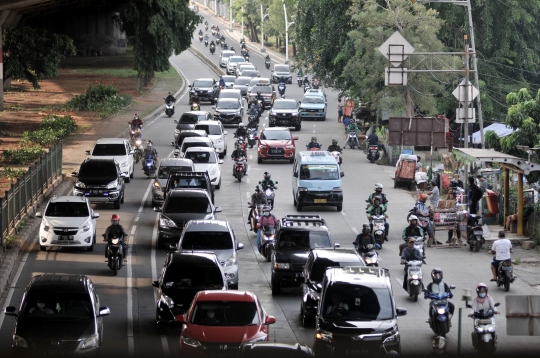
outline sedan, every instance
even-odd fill
[[[293,137],[289,129],[282,127],[276,127],[270,128],[263,129],[257,138],[258,140],[257,153],[258,163],[261,164],[264,159],[284,159],[289,160],[291,164],[294,162],[295,150],[295,141],[298,140],[298,136]]]
[[[269,325],[275,323],[275,318],[266,314],[257,296],[253,293],[245,291],[200,291],[195,296],[187,314],[175,316],[175,321],[183,324],[183,329],[180,338],[180,356],[199,356],[212,357],[222,355],[223,351],[227,346],[227,353],[236,356],[239,352],[242,344],[269,341]]]
[[[233,88],[238,89],[242,91],[242,96],[247,96],[247,93],[251,79],[250,77],[238,77],[235,81]]]
[[[259,75],[258,71],[250,69],[246,69],[242,71],[240,75],[243,77],[247,77],[254,78],[259,77]]]
[[[211,182],[215,189],[220,189],[221,181],[221,172],[220,165],[224,161],[218,159],[216,152],[214,148],[196,147],[192,147],[187,149],[185,153],[184,158],[193,160],[194,165],[197,172],[208,172]]]
[[[236,78],[236,76],[230,75],[223,75],[222,78],[224,79],[225,83],[225,87],[228,88],[233,88]]]

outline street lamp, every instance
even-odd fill
[[[474,30],[473,25],[472,13],[470,0],[411,0],[412,3],[449,3],[461,6],[467,7],[468,13],[469,30],[470,32],[472,51],[473,64],[474,66],[475,85],[479,90],[479,84],[478,71],[476,51],[475,42]],[[478,113],[480,129],[481,145],[482,149],[485,149],[483,118],[482,113],[481,100],[480,96],[476,96],[477,101]]]
[[[229,11],[229,30],[231,31],[233,30],[232,25],[232,0],[230,0]]]
[[[263,10],[263,6],[262,4],[260,5],[261,9],[261,36],[262,40],[261,41],[262,46],[261,48],[261,52],[265,52],[266,51],[264,47],[264,27],[263,22],[264,24],[264,19],[269,16],[268,9],[266,14],[264,14]]]
[[[285,20],[286,34],[285,55],[286,53],[285,59],[285,63],[287,64],[289,63],[288,54],[289,50],[288,41],[288,30],[290,26],[294,24],[294,21],[289,23],[288,21],[287,14],[286,6],[284,0],[282,0],[284,11]]]

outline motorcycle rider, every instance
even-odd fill
[[[348,143],[349,145],[349,134],[352,133],[357,134],[359,129],[354,118],[351,118],[350,123],[347,127],[346,130],[347,134],[346,135],[347,138],[344,144],[343,148],[345,149],[347,145]],[[359,146],[359,143],[357,137],[356,138],[356,145]]]
[[[403,231],[402,235],[402,239],[405,240],[405,243],[400,245],[399,248],[399,255],[401,256],[403,251],[407,246],[407,242],[408,238],[415,237],[419,237],[417,236],[423,237],[424,235],[423,230],[418,224],[418,217],[412,214],[409,218],[409,224]],[[424,253],[425,255],[425,250]]]
[[[120,242],[122,246],[124,259],[125,261],[128,253],[127,249],[127,245],[125,242],[125,240],[128,236],[127,232],[120,223],[120,216],[117,214],[113,214],[111,218],[111,224],[106,230],[104,234],[104,240],[108,242],[110,240],[116,238],[120,239]],[[107,245],[105,251],[105,257],[107,257]]]
[[[203,34],[203,33],[202,29],[200,29],[198,34],[200,35],[198,36],[202,36]]]
[[[315,148],[321,148],[320,144],[317,141],[317,137],[313,136],[311,139],[311,142],[307,145],[308,149]]]
[[[500,313],[495,306],[495,303],[493,299],[488,293],[488,289],[487,285],[483,283],[479,283],[476,288],[477,296],[471,302],[472,307],[468,317],[473,317],[475,312],[486,312],[492,310],[496,314],[500,314]]]
[[[254,207],[255,208],[259,205],[263,205],[267,206],[267,201],[266,197],[258,185],[257,185],[255,189],[255,193],[251,195],[251,208],[248,217],[248,219],[251,226],[251,219],[253,214]],[[255,232],[256,228],[255,227],[251,227],[251,230]]]
[[[305,88],[306,84],[310,86],[310,83],[307,75],[305,76],[304,77],[303,81],[303,85]]]
[[[176,102],[176,101],[175,97],[170,93],[172,92],[168,92],[168,96],[165,98],[165,102],[168,103],[172,102],[172,103]]]
[[[386,213],[386,208],[380,204],[382,200],[383,199],[379,196],[375,196],[373,203],[367,210],[366,212],[368,219],[370,222],[370,228],[372,233],[373,231],[373,224],[371,218],[374,215],[383,215],[387,216]],[[387,237],[389,232],[389,226],[388,222],[385,222],[385,241],[388,241]]]
[[[426,203],[427,199],[427,194],[421,193],[418,197],[418,199],[414,207],[415,211],[414,211],[416,216],[421,216],[427,219],[428,225],[426,229],[430,238],[433,238],[432,224],[430,218],[430,214],[428,208],[425,203]],[[437,244],[442,244],[438,242],[437,242]]]
[[[258,251],[260,252],[261,241],[261,237],[262,231],[263,231],[265,226],[272,226],[276,227],[278,220],[274,215],[270,213],[271,209],[268,205],[263,208],[263,213],[260,219],[259,220],[257,233],[257,237],[256,242]]]
[[[204,39],[205,42],[208,42],[209,38],[207,34],[205,34]]]
[[[265,58],[265,62],[270,62],[270,56],[267,54]]]
[[[237,143],[236,146],[235,150],[232,152],[231,156],[232,160],[236,161],[243,157],[245,159],[244,166],[244,175],[247,175],[248,164],[247,161],[247,154],[240,144]],[[233,177],[234,175],[235,168],[233,165]]]
[[[248,111],[248,116],[255,116],[257,119],[259,116],[259,112],[258,105],[256,102],[252,102]]]
[[[338,145],[338,141],[336,139],[332,139],[332,143],[328,148],[327,150],[330,152],[332,152],[336,151],[340,153],[342,153],[342,148]],[[339,162],[338,164],[342,165],[342,159],[340,155],[339,157]]]
[[[365,248],[368,245],[373,245],[374,247],[377,246],[374,236],[371,233],[369,224],[363,224],[361,233],[357,235],[354,244],[357,245],[357,250],[360,252],[368,252],[369,250]]]
[[[275,183],[274,182],[271,178],[271,174],[268,172],[264,172],[264,179],[259,182],[260,185],[262,186],[263,190],[267,188],[277,189],[277,187],[275,187]]]
[[[506,234],[504,230],[500,230],[498,235],[498,239],[493,243],[492,248],[488,253],[495,255],[495,256],[491,264],[491,269],[493,276],[489,281],[496,282],[497,280],[497,276],[499,269],[500,263],[511,259],[511,253],[513,253],[512,245],[510,240],[506,239]],[[512,271],[511,276],[515,279]]]
[[[224,80],[223,76],[220,76],[219,85],[220,89],[224,89],[226,86],[225,80]]]
[[[286,90],[286,86],[285,82],[281,81],[280,81],[278,85],[278,91],[284,95]]]
[[[153,147],[153,144],[151,140],[148,140],[147,144],[142,154],[142,157],[145,158],[148,156],[153,156],[154,158],[154,163],[158,163],[158,154],[157,150]],[[142,162],[142,166],[143,172],[145,168],[145,164],[143,160]]]
[[[244,123],[240,123],[238,126],[237,130],[235,131],[234,136],[236,138],[243,137],[245,138],[247,134],[247,130],[245,125]]]
[[[133,131],[135,131],[138,127],[138,129],[142,129],[143,125],[143,121],[142,121],[137,113],[134,116],[133,120],[130,122],[130,126]],[[131,131],[130,132],[131,134]],[[133,139],[133,136],[132,137]]]
[[[429,299],[431,294],[443,293],[444,292],[448,293],[450,299],[454,296],[450,289],[448,285],[442,281],[443,277],[443,272],[441,268],[434,268],[431,273],[432,282],[427,285],[426,290],[429,292],[424,292],[424,299]],[[448,319],[449,327],[452,327],[451,319],[454,313],[455,307],[449,300],[448,302],[449,314]],[[432,324],[432,310],[429,310],[430,318],[430,327]]]
[[[210,44],[210,48],[211,52],[213,50],[215,50],[215,45],[214,40],[211,40]]]
[[[381,206],[383,206],[385,210],[387,210],[388,202],[386,195],[382,193],[383,189],[383,184],[379,183],[376,183],[374,187],[375,191],[371,194],[370,195],[366,201],[367,203],[368,201],[368,206],[373,204],[374,202],[374,198],[377,196],[381,197]]]
[[[225,37],[222,35],[220,39],[220,40],[223,44],[225,41]]]
[[[264,106],[264,97],[263,97],[261,92],[259,91],[257,91],[257,96],[256,94],[255,100],[256,104],[259,100],[261,101],[261,105]]]
[[[406,261],[423,261],[424,257],[423,257],[419,250],[414,247],[415,239],[411,237],[407,241],[407,246],[401,254],[401,264],[406,266],[404,269],[405,273],[403,281],[403,287],[405,291],[407,291],[408,284],[407,280],[408,276],[407,267]]]

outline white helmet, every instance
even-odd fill
[[[418,223],[418,217],[415,215],[411,215],[408,220],[409,222],[409,224],[412,220],[416,220]]]
[[[379,183],[376,183],[374,188],[375,190],[377,189],[381,189],[382,191],[383,187],[383,184]]]

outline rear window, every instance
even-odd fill
[[[95,156],[119,156],[126,155],[126,148],[124,144],[96,144],[93,150],[92,155]]]
[[[229,232],[186,232],[182,240],[181,248],[187,250],[193,249],[194,250],[207,250],[211,251],[216,250],[228,250],[233,249],[233,242],[231,236]]]
[[[249,78],[237,78],[235,81],[235,85],[246,85],[250,83],[251,79]]]
[[[88,205],[83,202],[74,203],[76,202],[51,202],[47,207],[45,214],[45,216],[50,217],[88,217],[89,215]]]
[[[254,77],[258,76],[258,73],[254,70],[246,70],[242,72],[242,74],[243,76]]]
[[[321,231],[285,231],[280,235],[279,240],[278,247],[281,249],[286,249],[303,248],[310,249],[317,248],[330,247],[330,240],[327,232]]]
[[[314,263],[310,275],[310,279],[313,281],[317,281],[322,282],[326,269],[330,267],[353,267],[364,266],[360,261],[352,262],[338,262],[325,258],[318,258]]]
[[[185,264],[174,264],[169,266],[163,279],[163,285],[167,288],[176,288],[178,289],[187,288],[191,289],[197,287],[224,287],[223,277],[219,267],[217,266],[192,266]]]
[[[192,87],[213,87],[214,81],[212,80],[195,80],[192,85]]]
[[[204,130],[207,134],[212,135],[221,135],[222,133],[221,129],[219,125],[204,125],[200,124],[202,125],[196,125],[195,129],[202,130]]]
[[[170,184],[170,189],[179,188],[195,188],[208,189],[209,186],[205,177],[197,177],[185,178],[181,177],[183,178],[174,178]]]
[[[272,87],[270,86],[254,86],[252,89],[252,94],[257,92],[266,93],[271,93],[272,91]]]
[[[192,170],[191,166],[160,166],[158,173],[158,179],[167,179],[171,173],[184,172],[191,172]]]
[[[180,117],[179,124],[196,124],[198,121],[206,119],[204,115],[188,114],[184,114]]]
[[[183,213],[206,213],[210,214],[212,212],[210,203],[206,197],[188,197],[182,196],[184,197],[170,197],[164,210],[164,214]]]
[[[185,140],[182,145],[182,147],[181,151],[184,152],[189,148],[194,147],[210,147],[209,143],[203,142],[187,142],[186,144]]]
[[[240,57],[234,57],[236,58],[231,58],[228,60],[232,63],[236,63],[245,62],[245,59]]]
[[[188,151],[185,155],[186,160],[187,159],[191,159],[192,160],[194,164],[201,163],[205,164],[208,163],[216,163],[216,159],[214,154],[209,152]]]
[[[98,162],[94,161],[90,161],[82,165],[79,173],[79,177],[90,178],[116,177],[118,175],[116,167],[112,161]]]
[[[275,72],[290,72],[290,70],[289,66],[283,65],[276,65],[274,68]]]

